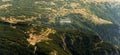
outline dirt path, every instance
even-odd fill
[[[12,4],[3,4],[5,5],[1,5],[0,8],[1,9],[3,9],[7,7],[12,6]]]

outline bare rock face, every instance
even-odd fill
[[[2,2],[7,2],[12,0],[2,0]]]
[[[27,40],[31,45],[35,45],[40,42],[44,41],[53,40],[49,38],[48,39],[49,34],[53,33],[54,35],[55,32],[56,31],[49,28],[46,29],[48,30],[43,30],[37,35],[38,34],[29,33],[29,38]],[[31,31],[30,30],[30,32],[31,32]]]

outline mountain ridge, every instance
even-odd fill
[[[3,55],[28,55],[119,55],[120,53],[119,45],[120,46],[119,40],[120,40],[119,35],[120,37],[119,28],[119,4],[120,6],[119,1],[116,5],[114,2],[103,2],[103,0],[101,0],[93,2],[87,2],[87,0],[86,1],[72,0],[47,0],[41,1],[43,0],[0,0],[4,2],[0,2],[0,7],[2,7],[2,9],[0,9],[0,48],[0,54]],[[60,20],[70,19],[71,23],[62,23],[61,25]],[[12,4],[12,6],[2,6],[7,4]]]

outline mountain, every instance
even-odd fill
[[[119,39],[120,33],[119,28],[120,24],[119,13],[120,13],[119,8],[120,2],[118,1],[111,1],[113,0],[108,1],[98,0],[100,1],[92,0],[94,1],[88,0],[41,0],[0,0],[0,55],[120,55],[120,42],[119,44],[120,37]]]

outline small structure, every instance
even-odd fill
[[[60,24],[71,23],[71,20],[68,18],[63,18],[65,19],[60,19]]]
[[[66,17],[58,17],[55,19],[55,23],[58,24],[68,24],[72,23],[71,19]]]

